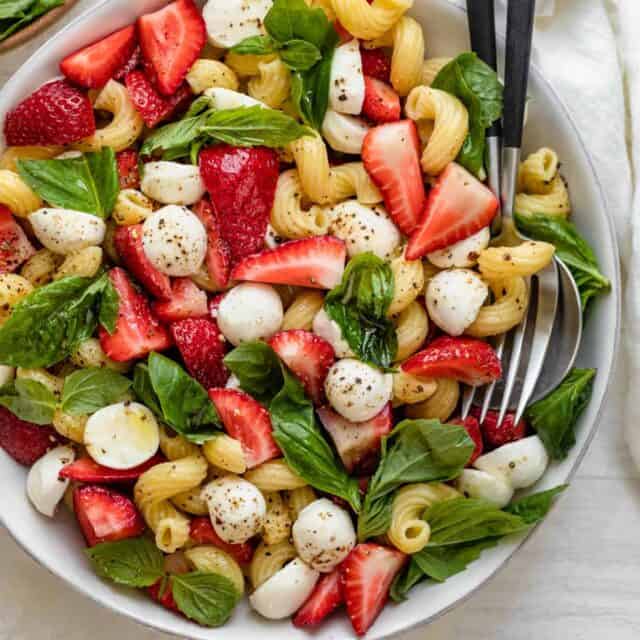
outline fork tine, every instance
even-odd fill
[[[475,395],[476,387],[466,386],[463,393],[463,397],[461,409],[461,416],[464,421],[468,417]]]
[[[490,407],[491,401],[497,382],[498,381],[494,381],[486,388],[482,406],[479,421],[481,425],[486,418],[486,416]],[[497,337],[496,342],[495,349],[498,359],[502,360],[502,357],[506,341],[506,334],[502,334]]]

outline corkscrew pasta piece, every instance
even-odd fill
[[[425,401],[435,393],[437,389],[437,383],[434,379],[415,376],[399,370],[393,374],[393,397],[392,402],[394,407],[406,404],[414,404]]]
[[[197,456],[200,451],[198,446],[186,440],[182,435],[176,434],[170,434],[168,428],[164,425],[160,425],[159,433],[160,441],[160,449],[167,459],[171,461],[191,456]]]
[[[190,519],[179,511],[175,507],[168,499],[153,503],[147,503],[138,506],[146,523],[154,533],[156,546],[165,553],[172,553],[181,548],[189,541],[190,525]]]
[[[202,485],[197,486],[180,493],[171,498],[171,502],[182,511],[192,515],[203,516],[208,515],[209,513],[208,505],[202,496]]]
[[[130,366],[130,362],[117,362],[108,357],[104,351],[98,339],[92,337],[81,342],[71,354],[70,359],[75,366],[82,368],[101,368],[106,367],[118,372],[123,373],[129,370]]]
[[[118,193],[112,214],[112,218],[118,226],[123,226],[134,225],[142,222],[153,213],[153,204],[151,200],[139,190],[135,189],[124,189]]]
[[[292,521],[287,504],[279,492],[266,492],[264,495],[267,507],[264,525],[263,538],[264,542],[268,545],[272,545],[289,539],[291,532]]]
[[[436,392],[428,399],[419,403],[405,406],[405,413],[408,418],[439,419],[443,423],[453,414],[457,406],[460,395],[459,385],[457,381],[450,379],[440,378],[436,380],[437,384]]]
[[[210,464],[218,468],[232,473],[241,474],[246,471],[246,462],[241,443],[237,440],[225,434],[221,433],[203,444],[202,452]]]
[[[217,60],[203,58],[197,60],[192,66],[186,76],[186,80],[194,94],[201,94],[207,89],[216,87],[225,88],[230,90],[237,91],[239,87],[239,81],[234,71],[227,65]]]
[[[398,314],[405,310],[418,296],[424,289],[424,270],[421,260],[409,261],[405,259],[405,248],[401,253],[390,261],[390,265],[394,279],[394,295],[388,310],[388,315],[391,316]]]
[[[351,34],[360,39],[371,40],[378,38],[390,30],[413,4],[413,0],[374,0],[371,4],[366,0],[332,0],[334,10],[339,21]]]
[[[405,308],[396,319],[395,323],[398,346],[395,361],[401,362],[420,349],[426,339],[429,329],[429,322],[427,313],[423,306],[418,302],[414,301]]]
[[[401,96],[407,96],[410,91],[422,83],[425,45],[423,28],[415,19],[404,15],[396,24],[393,29],[393,50],[391,64],[391,83],[396,92]]]
[[[50,282],[60,263],[61,257],[47,249],[42,249],[37,252],[23,264],[20,270],[20,274],[30,282],[36,288],[44,285]]]
[[[305,486],[307,483],[290,468],[284,459],[278,459],[265,462],[246,473],[243,477],[264,492],[269,492],[290,490]]]
[[[64,151],[64,147],[60,146],[10,146],[4,150],[0,156],[0,170],[7,170],[17,172],[17,161],[22,159],[27,160],[35,160],[50,159],[60,154]]]
[[[217,574],[225,577],[231,581],[240,596],[244,593],[244,576],[238,563],[226,552],[212,545],[199,545],[188,549],[183,553],[194,570],[204,572]]]
[[[78,444],[83,444],[85,427],[88,419],[88,415],[72,415],[62,412],[60,409],[56,409],[52,421],[52,425],[57,432],[64,437]]]
[[[524,161],[520,164],[518,176],[518,192],[523,191],[528,193],[539,194],[548,193],[551,189],[551,184],[558,173],[559,165],[559,160],[555,151],[547,147],[543,147],[528,155]]]
[[[313,8],[320,8],[324,11],[327,18],[330,22],[335,21],[336,15],[332,4],[332,0],[305,0],[307,5]]]
[[[258,100],[275,109],[280,108],[290,95],[291,85],[291,73],[286,65],[278,58],[271,61],[258,63],[258,74],[250,79],[247,86],[249,95]]]
[[[225,57],[225,64],[240,78],[245,78],[257,75],[259,74],[259,64],[272,61],[277,58],[277,54],[253,55],[249,54],[245,55],[238,54],[230,50]]]
[[[31,293],[33,286],[26,278],[16,274],[0,274],[0,326],[8,319],[14,306]]]
[[[304,290],[296,296],[291,304],[287,309],[283,317],[282,330],[287,330],[302,329],[308,331],[312,329],[313,319],[323,306],[324,300],[323,296],[318,290]]]
[[[444,66],[451,62],[452,58],[446,57],[440,57],[436,58],[431,58],[424,60],[422,68],[422,75],[420,84],[426,86],[430,86]]]
[[[530,276],[540,271],[550,264],[555,252],[555,246],[549,243],[537,241],[526,241],[516,247],[490,247],[482,251],[478,259],[479,268],[483,277],[488,280],[502,280],[519,276],[524,277]]]
[[[307,506],[316,500],[317,496],[313,488],[308,485],[294,489],[287,492],[287,503],[292,520],[295,521],[298,517],[301,511]]]
[[[26,217],[31,213],[42,207],[43,203],[39,196],[31,190],[29,186],[23,181],[19,174],[9,170],[0,170],[0,204],[4,205],[9,208],[12,213],[18,217]]]
[[[294,547],[287,539],[276,544],[268,545],[263,542],[258,546],[252,558],[249,569],[249,577],[254,590],[276,573],[288,562],[298,555]]]
[[[53,279],[56,280],[70,276],[89,277],[95,276],[99,271],[102,264],[103,256],[103,251],[101,247],[87,247],[65,256],[64,260],[54,273]]]
[[[516,195],[515,204],[515,211],[520,214],[525,215],[540,213],[566,218],[570,217],[571,211],[571,205],[568,190],[563,178],[558,174],[552,181],[548,190],[544,193],[529,193],[521,192]]]

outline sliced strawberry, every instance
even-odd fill
[[[417,130],[414,122],[410,120],[402,120],[398,122],[385,124],[371,129],[365,137],[362,152],[362,158],[366,169],[372,179],[382,192],[387,210],[395,223],[404,234],[408,235],[413,231],[424,208],[425,194],[419,159],[419,143]]]
[[[209,317],[199,317],[197,318],[189,318],[172,323],[170,328],[174,341],[180,352],[186,367],[190,374],[206,389],[224,385],[230,375],[222,360],[226,352],[226,344],[216,322]]]
[[[136,151],[132,149],[128,149],[117,153],[116,157],[120,189],[137,189],[140,185],[140,176],[138,162],[138,155]]]
[[[390,587],[393,580],[405,563],[407,556],[399,551],[373,543],[357,544],[340,566],[344,597],[349,617],[357,635],[364,635],[371,626],[387,602]]]
[[[164,95],[172,95],[180,85],[202,49],[206,41],[206,31],[205,24],[200,12],[192,0],[178,0],[157,11],[140,17],[137,23],[141,48],[145,59],[151,63],[157,75],[157,88]]]
[[[99,335],[102,348],[109,357],[117,361],[125,361],[137,358],[142,358],[152,351],[161,351],[171,346],[171,339],[166,329],[161,326],[149,306],[148,300],[134,288],[125,271],[120,268],[113,268],[109,273],[109,277],[119,297],[119,309],[115,332],[111,335],[104,327],[100,327]]]
[[[317,404],[321,402],[324,396],[323,389],[323,384],[329,369],[336,359],[332,346],[325,340],[309,331],[301,330],[290,330],[277,333],[269,340],[269,344],[284,363],[302,382],[306,392],[313,400]]]
[[[368,49],[361,47],[362,70],[364,75],[372,77],[386,83],[390,83],[391,61],[389,57],[382,48]]]
[[[389,85],[382,81],[372,77],[365,75],[365,96],[362,110],[362,114],[371,120],[376,123],[387,123],[399,121],[401,116],[401,110],[400,99],[398,95]]]
[[[164,299],[172,298],[171,282],[169,276],[158,271],[151,263],[144,252],[142,224],[136,225],[118,226],[114,235],[115,249],[126,267],[151,295]]]
[[[60,478],[67,478],[78,482],[104,484],[125,482],[129,482],[137,479],[142,473],[165,460],[163,456],[157,454],[148,461],[137,466],[129,469],[118,470],[109,468],[99,464],[89,457],[82,457],[75,461],[63,467],[59,474]]]
[[[130,58],[136,46],[137,40],[135,26],[130,25],[64,58],[60,64],[60,70],[71,82],[86,88],[99,88],[104,86]]]
[[[173,597],[172,588],[172,581],[170,576],[165,576],[152,585],[147,588],[148,593],[152,599],[160,604],[167,609],[181,615],[182,614]]]
[[[323,426],[329,434],[344,465],[349,473],[366,474],[371,472],[376,468],[380,453],[380,445],[382,437],[390,433],[393,427],[393,417],[390,403],[381,412],[368,421],[356,423],[349,421],[328,407],[322,407],[316,411]]]
[[[51,427],[38,425],[22,420],[5,408],[0,406],[0,448],[4,449],[6,453],[19,463],[26,466],[30,466],[50,449],[58,445],[61,440],[57,433]]]
[[[473,416],[467,416],[467,419],[458,418],[447,421],[451,424],[456,424],[464,427],[475,444],[475,448],[466,466],[471,466],[480,455],[482,455],[483,449],[483,436],[477,419]]]
[[[200,171],[204,183],[209,193],[213,207],[217,214],[221,237],[228,243],[234,261],[261,250],[264,246],[266,231],[274,201],[279,171],[278,157],[274,150],[262,147],[242,148],[225,145],[219,145],[201,151],[199,158]]]
[[[143,518],[130,498],[109,488],[96,485],[83,485],[75,489],[73,495],[74,511],[84,536],[90,547],[102,542],[111,542],[141,535],[145,528]]]
[[[192,94],[189,86],[185,83],[181,84],[172,96],[166,97],[159,93],[143,71],[135,70],[127,74],[125,78],[125,84],[130,98],[134,106],[148,127],[152,128],[182,108],[190,98]]]
[[[197,544],[211,544],[226,552],[230,555],[240,564],[248,564],[252,559],[254,552],[254,548],[249,542],[235,544],[231,544],[224,541],[217,535],[208,517],[196,517],[191,520],[190,527],[190,537],[193,542]]]
[[[314,626],[320,623],[340,605],[344,602],[340,569],[336,568],[330,573],[321,576],[309,598],[298,611],[293,619],[293,624],[298,627]]]
[[[0,273],[10,273],[16,270],[20,265],[31,257],[36,251],[28,239],[23,229],[17,222],[9,209],[5,206],[0,204]]]
[[[140,46],[137,45],[129,58],[115,73],[113,77],[117,80],[124,80],[127,74],[141,66],[143,60]]]
[[[75,142],[93,134],[96,128],[92,104],[84,93],[64,80],[54,80],[42,86],[24,100],[7,115],[4,124],[4,132],[7,145],[15,146],[34,145],[62,145]]]
[[[246,393],[234,389],[214,388],[209,390],[209,395],[216,407],[226,430],[231,436],[241,442],[248,468],[253,468],[266,461],[282,455],[273,438],[271,421],[268,411],[259,403]]]
[[[407,260],[415,260],[430,252],[447,247],[474,234],[491,222],[495,215],[498,207],[498,201],[493,192],[457,163],[450,163],[438,178],[436,183],[429,192],[425,208],[420,220],[409,241],[406,253]]]
[[[157,301],[152,303],[152,307],[161,322],[169,323],[190,318],[195,318],[207,316],[209,312],[206,293],[202,290],[192,281],[188,278],[177,278],[173,280],[170,299],[165,301]]]
[[[335,30],[339,37],[341,43],[346,43],[351,41],[354,37],[342,24],[338,19],[333,24]]]
[[[245,258],[231,272],[231,279],[325,289],[332,289],[340,283],[343,274],[346,255],[346,247],[343,241],[332,236],[316,236],[287,242],[273,249],[268,249]]]
[[[524,438],[527,431],[527,424],[523,417],[517,424],[514,421],[515,417],[514,413],[510,412],[506,414],[501,424],[498,425],[499,414],[497,411],[489,410],[483,422],[479,425],[479,429],[487,446],[491,448],[496,448],[508,443]],[[472,407],[471,412],[479,421],[480,415],[480,409],[477,407]]]
[[[203,224],[207,232],[207,246],[206,263],[208,275],[218,288],[223,289],[228,286],[231,266],[231,250],[227,241],[223,239],[220,226],[219,218],[213,207],[208,199],[203,198],[194,206],[193,211],[199,218]]]
[[[441,336],[432,341],[425,349],[410,357],[402,366],[402,370],[412,375],[437,378],[452,378],[472,386],[480,386],[499,379],[502,374],[501,363],[494,350],[488,343],[474,338]]]

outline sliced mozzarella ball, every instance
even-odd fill
[[[369,128],[365,121],[357,117],[340,113],[328,108],[322,126],[322,132],[328,144],[336,151],[348,154],[361,154],[363,142]]]
[[[264,26],[264,18],[272,6],[272,0],[208,0],[202,10],[202,16],[204,20],[209,41],[213,46],[221,48],[230,48],[237,44],[244,39],[253,36],[263,35],[265,31]]]
[[[269,248],[276,248],[286,241],[286,238],[279,236],[276,230],[268,223],[267,230],[265,236],[265,245]]]
[[[351,518],[347,512],[326,498],[322,498],[311,503],[300,512],[292,528],[292,536],[294,545],[301,559],[315,569],[321,572],[330,572],[347,556],[356,543],[356,535]]]
[[[340,326],[326,314],[324,307],[314,316],[312,328],[314,333],[329,342],[333,348],[335,353],[338,358],[347,358],[355,356],[349,345],[343,337]]]
[[[281,299],[277,292],[272,286],[261,283],[243,283],[238,285],[225,294],[219,305],[217,312],[217,319],[218,325],[225,338],[235,346],[243,342],[269,338],[279,330],[282,324],[284,312]]]
[[[144,405],[134,402],[119,402],[105,407],[92,414],[87,421],[84,433],[84,443],[90,456],[100,464],[113,469],[127,469],[140,465],[155,455],[159,446],[159,431],[158,424],[152,412]]]
[[[467,497],[486,500],[494,505],[498,508],[504,508],[510,501],[514,492],[513,488],[505,477],[500,474],[492,474],[476,469],[464,469],[460,476],[456,479],[456,488]]]
[[[543,474],[547,467],[549,459],[545,448],[540,438],[534,435],[502,446],[488,453],[481,456],[475,461],[474,466],[479,469],[494,475],[503,475],[514,489],[526,488],[534,484]]]
[[[61,159],[59,160],[70,159],[79,158],[83,156],[83,152],[75,150],[69,150],[71,151],[66,151],[56,156],[55,155],[55,159]]]
[[[198,166],[166,161],[155,161],[146,163],[143,168],[143,173],[141,181],[141,190],[149,197],[163,204],[188,205],[193,204],[200,200],[205,192],[205,187],[202,181]]]
[[[383,373],[377,369],[356,359],[342,359],[333,364],[325,380],[325,391],[330,404],[339,413],[348,420],[352,422],[362,422],[370,419],[377,415],[391,399],[393,382],[392,375]]]
[[[214,108],[218,110],[223,110],[244,107],[258,106],[267,107],[264,103],[252,97],[242,93],[221,87],[215,87],[205,90],[204,95],[210,98]]]
[[[428,260],[434,265],[440,268],[445,269],[453,267],[473,267],[477,262],[480,253],[489,246],[490,238],[490,231],[489,227],[485,227],[475,234],[450,246],[440,250],[427,254]]]
[[[94,215],[78,211],[67,209],[42,208],[29,215],[29,221],[38,240],[48,249],[57,254],[68,254],[92,246],[98,246],[103,242],[106,229],[105,221]]]
[[[15,377],[16,372],[14,367],[6,365],[0,365],[0,386],[7,384],[12,381]]]
[[[311,594],[319,577],[319,572],[310,567],[297,557],[257,588],[249,598],[251,606],[261,615],[266,618],[275,620],[289,617],[301,607]]]
[[[365,86],[359,42],[356,38],[336,48],[333,57],[330,78],[329,101],[331,109],[339,113],[357,115],[362,112],[365,94]]]
[[[266,513],[266,502],[261,492],[256,486],[245,480],[236,476],[229,475],[212,481],[204,487],[202,495],[208,506],[210,517],[214,530],[223,541],[233,544],[245,542],[263,529]]]
[[[236,375],[232,373],[227,380],[226,385],[225,383],[225,388],[230,389],[236,389],[240,390],[241,388],[240,380],[238,379]]]
[[[388,216],[384,208],[380,206],[374,207],[362,205],[356,200],[348,200],[333,207],[331,214],[332,221],[330,229],[331,234],[345,241],[349,258],[361,253],[370,252],[382,259],[388,259],[401,243],[401,236],[398,229]]]
[[[426,304],[429,315],[436,325],[451,336],[459,336],[474,322],[488,294],[488,287],[475,272],[464,269],[454,269],[439,272],[430,279],[426,294]]]
[[[59,479],[59,473],[63,467],[75,460],[75,450],[69,446],[59,446],[49,451],[35,462],[30,469],[27,478],[27,494],[34,507],[45,516],[53,517],[57,505],[62,498],[69,484],[69,479]]]
[[[174,205],[168,205],[152,213],[143,223],[143,248],[146,256],[154,267],[161,272],[170,276],[182,277],[197,273],[204,260],[207,247],[207,236],[205,228],[196,215],[185,207]]]

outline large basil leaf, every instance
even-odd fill
[[[548,490],[529,495],[514,501],[505,507],[505,511],[516,515],[520,517],[528,524],[534,524],[542,520],[548,513],[553,503],[554,499],[568,487],[567,483]]]
[[[4,40],[14,33],[24,28],[31,23],[37,18],[54,8],[63,4],[65,0],[4,0],[0,5],[0,41]]]
[[[75,371],[65,378],[63,389],[60,402],[62,411],[72,415],[91,414],[108,405],[121,401],[131,386],[131,380],[107,368],[88,368]]]
[[[20,419],[40,425],[46,425],[51,424],[57,403],[55,395],[43,384],[34,380],[22,378],[0,388],[0,404],[8,409]]]
[[[283,384],[283,375],[279,359],[271,347],[265,343],[257,341],[242,343],[226,355],[224,359],[224,364],[239,380],[242,389],[264,404],[268,404],[271,399],[279,392]]]

